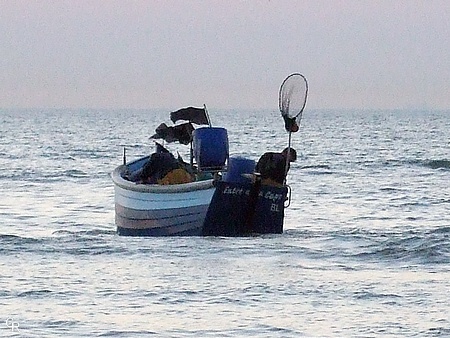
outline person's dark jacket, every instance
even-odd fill
[[[261,179],[268,179],[272,180],[281,185],[284,183],[285,176],[286,170],[285,171],[286,165],[286,157],[281,153],[271,152],[267,152],[261,156],[256,165],[255,171],[261,174]]]

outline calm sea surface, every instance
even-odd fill
[[[431,337],[450,337],[450,111],[315,111],[306,109],[299,133],[292,137],[300,159],[290,169],[288,180],[293,192],[291,207],[286,210],[285,231],[282,235],[240,238],[129,238],[116,236],[114,221],[114,196],[110,173],[122,160],[122,147],[126,146],[129,160],[152,151],[151,135],[160,122],[170,122],[168,112],[160,111],[36,110],[0,110],[0,337]],[[262,111],[210,111],[213,124],[226,127],[229,133],[231,155],[243,155],[256,160],[263,152],[281,150],[288,144],[278,112]],[[169,144],[169,148],[186,156],[187,149]]]

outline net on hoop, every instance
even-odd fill
[[[292,129],[292,125],[296,123],[297,118],[301,119],[301,116],[306,104],[308,89],[308,84],[306,78],[301,74],[297,73],[293,73],[284,80],[280,88],[279,95],[279,109],[285,121],[285,126],[287,131],[297,131]]]

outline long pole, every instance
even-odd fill
[[[289,131],[288,144],[288,151],[286,157],[285,169],[284,178],[284,185],[286,185],[287,181],[287,175],[289,168],[290,159],[291,153],[291,145],[292,133],[293,132]]]

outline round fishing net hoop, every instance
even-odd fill
[[[307,96],[308,92],[308,84],[306,78],[302,74],[298,73],[293,73],[286,78],[283,82],[280,88],[279,95],[279,108],[282,115],[289,118],[297,118],[301,119],[302,113],[306,105]]]

